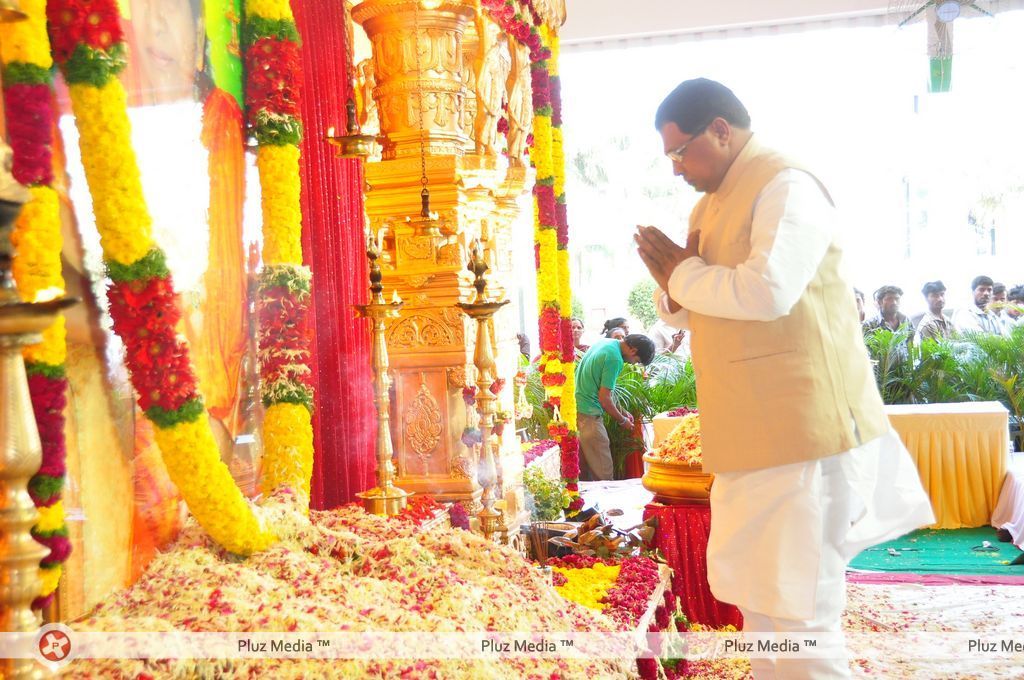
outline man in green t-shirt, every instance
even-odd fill
[[[648,365],[655,356],[655,346],[651,339],[641,334],[632,334],[620,339],[600,339],[592,346],[578,363],[575,374],[580,446],[580,479],[586,481],[613,479],[613,466],[608,435],[603,422],[603,413],[607,412],[624,427],[632,429],[633,419],[631,414],[621,412],[613,402],[612,393],[618,376],[626,362]]]

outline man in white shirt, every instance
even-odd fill
[[[971,285],[975,305],[957,310],[954,314],[952,319],[954,326],[959,333],[982,333],[998,335],[1003,335],[1003,327],[997,316],[988,308],[992,298],[994,283],[990,277],[981,275],[974,278]]]
[[[837,219],[830,196],[815,176],[760,144],[751,131],[749,114],[728,87],[699,78],[680,84],[660,106],[655,120],[674,173],[705,195],[692,212],[686,247],[681,247],[654,227],[638,227],[636,241],[640,255],[660,289],[656,293],[659,315],[672,326],[689,329],[700,405],[705,469],[717,474],[711,492],[712,524],[707,557],[709,582],[716,596],[741,608],[745,631],[798,635],[811,632],[841,633],[840,620],[845,604],[845,564],[862,549],[935,521],[914,465],[886,419],[865,350],[851,284],[843,278]],[[825,659],[752,658],[755,678],[849,678],[844,647],[831,646]]]
[[[674,354],[684,357],[689,356],[689,344],[686,337],[687,331],[672,327],[659,318],[646,333],[653,340],[657,354]]]

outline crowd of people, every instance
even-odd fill
[[[946,309],[946,287],[941,280],[929,281],[922,287],[921,292],[927,304],[927,311],[911,318],[899,311],[904,291],[896,285],[885,285],[877,289],[873,297],[878,312],[872,317],[865,320],[864,294],[855,288],[855,294],[865,336],[884,328],[891,331],[908,330],[908,342],[919,342],[924,339],[946,339],[957,335],[976,334],[1009,335],[1013,328],[1024,323],[1024,284],[1010,288],[986,275],[978,275],[970,283],[974,304],[951,312]]]

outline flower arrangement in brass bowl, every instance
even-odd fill
[[[703,472],[699,414],[693,412],[684,414],[679,422],[658,448],[642,456],[648,467],[641,481],[644,487],[655,494],[655,500],[666,504],[689,503],[708,503],[714,475]]]

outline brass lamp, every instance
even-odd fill
[[[385,333],[385,319],[398,317],[403,303],[395,291],[392,301],[386,301],[383,295],[383,274],[378,262],[383,249],[378,239],[368,236],[366,253],[370,264],[370,300],[367,304],[353,305],[360,316],[371,319],[372,361],[375,378],[374,386],[377,415],[376,461],[376,488],[355,495],[362,500],[367,511],[373,514],[390,516],[398,514],[406,506],[408,498],[411,494],[395,486],[393,482],[396,472],[392,459],[394,451],[390,428],[390,388],[389,363]]]
[[[20,21],[27,19],[27,15],[22,11],[17,0],[0,0],[0,23],[8,23]]]
[[[365,159],[372,154],[378,136],[362,134],[359,128],[354,100],[350,97],[346,104],[346,135],[336,135],[334,127],[328,128],[326,136],[327,141],[338,149],[337,156],[341,158],[356,158]]]
[[[496,499],[497,472],[490,440],[494,429],[497,397],[490,390],[496,379],[492,339],[493,335],[493,316],[509,300],[487,300],[485,274],[488,269],[478,243],[472,250],[467,269],[475,275],[473,285],[476,291],[472,302],[457,303],[461,310],[476,321],[477,329],[474,357],[477,377],[476,407],[479,415],[482,440],[478,470],[478,479],[483,491],[481,502],[483,507],[478,515],[481,531],[485,538],[491,539],[501,532],[503,524],[503,513],[494,507]]]
[[[73,304],[75,300],[67,298],[55,299],[44,302],[23,302],[19,298],[12,275],[12,249],[10,234],[13,223],[29,195],[26,189],[16,182],[10,172],[10,149],[0,141],[0,312],[0,418],[0,580],[0,632],[30,633],[38,629],[40,621],[30,604],[41,593],[40,561],[50,552],[30,536],[39,516],[28,492],[29,479],[38,472],[42,461],[42,450],[29,392],[26,373],[21,351],[23,346],[40,342],[42,331],[52,325],[59,311]],[[25,678],[39,676],[39,670],[32,659],[0,659],[0,678]]]

